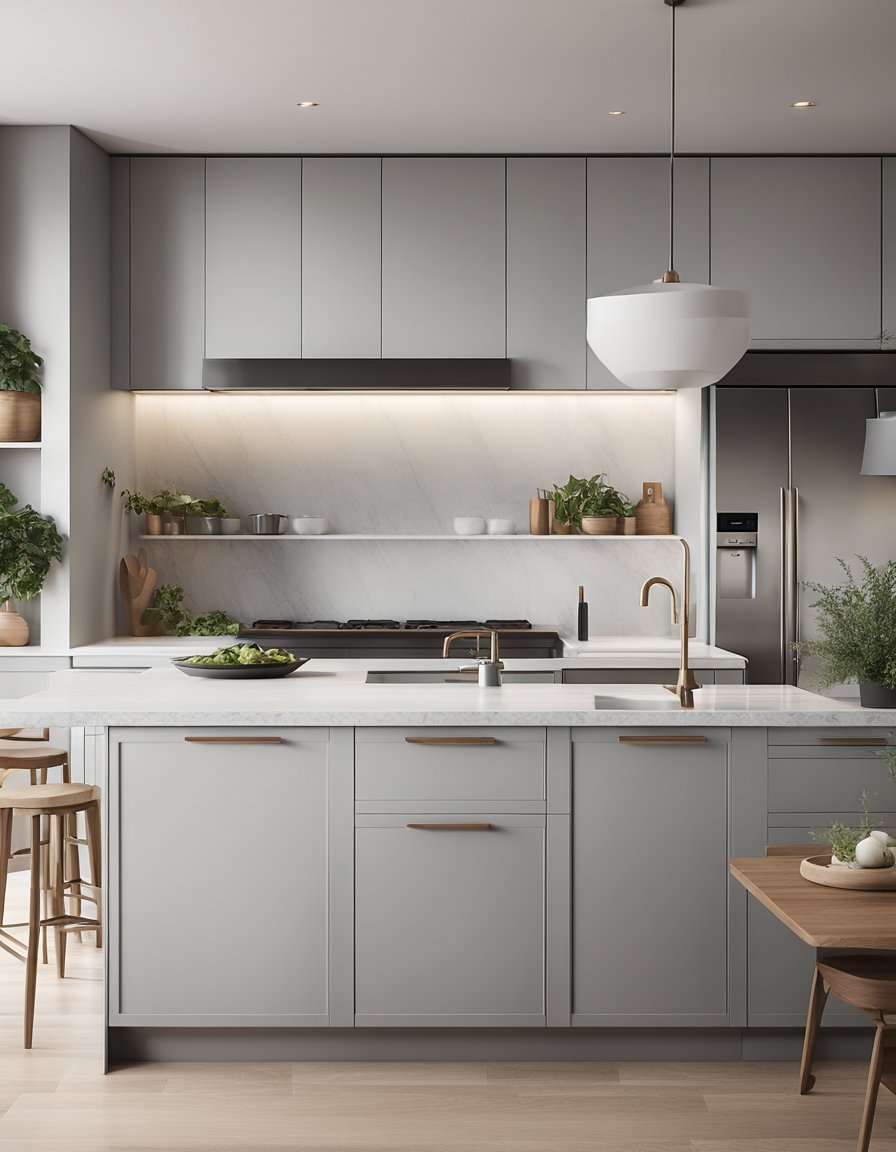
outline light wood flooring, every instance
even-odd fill
[[[855,1148],[866,1068],[858,1063],[819,1064],[817,1088],[802,1099],[796,1092],[797,1065],[790,1063],[273,1063],[161,1064],[121,1067],[105,1077],[101,1073],[101,956],[88,935],[83,944],[69,942],[67,979],[58,982],[53,965],[39,970],[33,1050],[21,1049],[22,965],[0,952],[0,1152],[258,1152],[267,1148],[303,1152],[728,1152],[851,1152]],[[871,1147],[874,1152],[896,1150],[896,1098],[882,1088]],[[24,876],[16,875],[10,895],[15,911],[24,905]]]

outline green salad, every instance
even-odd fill
[[[180,662],[194,665],[211,666],[219,666],[289,664],[296,662],[295,657],[288,651],[281,648],[262,649],[256,644],[236,644],[231,646],[219,648],[207,655],[196,655],[185,658]]]

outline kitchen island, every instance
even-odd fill
[[[281,680],[229,683],[188,677],[169,667],[131,673],[82,670],[53,673],[48,691],[0,703],[0,726],[68,726],[93,740],[104,784],[107,838],[107,1039],[114,1059],[619,1057],[764,1058],[790,1053],[799,1027],[814,954],[795,940],[777,942],[726,869],[729,856],[760,856],[770,838],[808,838],[808,828],[856,810],[863,785],[886,797],[886,769],[875,750],[896,740],[896,715],[780,686],[712,685],[696,690],[694,710],[684,710],[660,685],[519,683],[483,689],[472,683],[376,683],[383,662],[314,662]],[[446,672],[440,661],[389,661],[409,675]],[[831,1022],[850,1030],[858,1021],[832,1012]]]

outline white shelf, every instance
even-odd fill
[[[141,535],[137,539],[160,542],[222,542],[261,541],[285,543],[307,542],[344,541],[494,541],[613,542],[679,540],[673,535],[557,535],[531,535],[527,533],[508,535],[486,534],[471,535],[447,534],[373,534],[329,533],[320,535],[278,534],[219,534]]]
[[[0,442],[0,449],[41,449],[41,441],[32,441],[30,442]]]

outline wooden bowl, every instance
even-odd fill
[[[814,883],[830,887],[857,890],[896,890],[896,865],[882,868],[852,868],[841,865],[831,865],[829,855],[822,855],[803,859],[800,864],[800,875]]]

